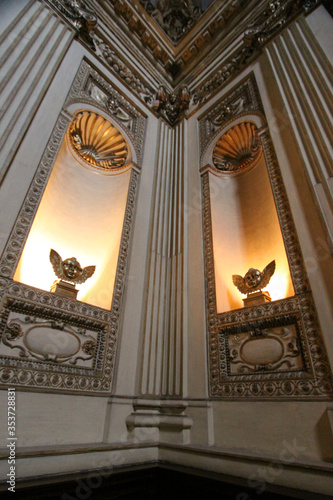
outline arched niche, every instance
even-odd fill
[[[243,115],[226,124],[211,140],[202,159],[201,173],[209,176],[209,199],[211,215],[212,242],[214,261],[216,308],[218,314],[227,311],[243,307],[243,300],[245,296],[240,293],[233,283],[231,276],[237,274],[243,276],[251,267],[262,271],[271,261],[276,260],[276,269],[266,289],[274,301],[295,295],[287,257],[264,155],[260,137],[260,130],[263,124],[260,115]]]
[[[78,300],[106,309],[110,309],[112,300],[120,246],[132,169],[135,168],[136,154],[128,135],[109,115],[92,105],[76,103],[68,108],[71,118],[57,156],[14,275],[15,280],[43,290],[49,290],[56,277],[49,260],[50,248],[55,250],[65,259],[76,256],[82,267],[93,265],[97,268],[92,277],[78,287]]]

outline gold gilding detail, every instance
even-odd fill
[[[114,125],[102,116],[96,113],[88,111],[81,111],[76,115],[69,128],[69,134],[70,142],[74,150],[80,157],[93,166],[106,170],[123,167],[128,157],[128,150],[125,139]]]
[[[257,128],[253,123],[243,122],[231,128],[219,138],[213,151],[213,163],[217,169],[227,172],[234,172],[244,168],[255,166],[260,158],[262,150],[261,143],[257,133]]]

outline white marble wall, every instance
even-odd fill
[[[182,122],[172,129],[165,123],[161,122],[158,153],[155,176],[156,184],[152,217],[151,252],[150,257],[144,337],[140,393],[145,396],[163,396],[178,397],[182,395],[183,343],[183,218],[182,214],[184,195],[184,123]]]
[[[271,64],[272,71],[278,83],[283,99],[303,161],[304,169],[314,200],[318,207],[332,246],[333,230],[333,177],[332,154],[333,110],[331,97],[333,88],[333,68],[324,51],[318,42],[311,26],[313,19],[309,22],[302,16],[278,37],[267,47],[266,52]],[[317,26],[321,25],[324,31],[332,22],[325,9],[322,7],[313,14]]]
[[[28,477],[41,474],[61,473],[105,465],[121,465],[159,459],[214,470],[247,478],[280,457],[286,439],[303,447],[292,464],[283,464],[283,471],[274,477],[274,483],[329,493],[332,455],[329,446],[333,441],[325,402],[249,402],[210,401],[208,396],[203,254],[197,118],[251,71],[255,71],[269,125],[272,129],[275,103],[282,103],[286,107],[293,132],[278,130],[272,136],[290,200],[303,251],[311,256],[313,245],[311,231],[319,225],[318,213],[322,214],[327,231],[331,231],[331,168],[329,162],[330,103],[328,94],[331,75],[326,59],[329,55],[328,32],[315,33],[314,26],[330,21],[321,6],[307,18],[299,20],[269,45],[261,59],[233,80],[199,111],[173,129],[159,120],[91,54],[76,41],[72,41],[73,34],[43,2],[16,2],[17,15],[10,9],[7,18],[0,18],[7,26],[6,34],[0,41],[7,50],[1,69],[11,76],[2,81],[2,131],[5,137],[1,160],[3,178],[0,194],[1,248],[11,228],[81,60],[84,55],[138,106],[145,110],[148,117],[143,157],[130,250],[126,294],[124,298],[112,399],[94,397],[31,393],[18,393],[18,424],[22,456],[18,474]],[[132,410],[132,404],[138,397],[153,399],[177,399],[188,405],[186,411],[193,421],[187,444],[177,445],[178,432],[163,433],[164,443],[157,448],[154,434],[142,434],[142,439],[133,439],[126,427],[126,419]],[[310,279],[327,342],[330,331],[330,287],[323,285],[323,278],[316,274]],[[330,261],[319,262],[322,276],[329,276]],[[297,191],[297,176],[305,173],[307,181],[301,179],[302,194]],[[3,473],[7,472],[6,452],[2,452]],[[1,428],[2,444],[7,430],[3,418]],[[1,408],[6,404],[6,392],[2,391]],[[114,463],[120,449],[124,454]],[[315,214],[307,221],[307,213]],[[81,446],[86,453],[78,453]]]
[[[2,56],[0,62],[0,166],[0,184],[6,173],[18,146],[24,135],[68,48],[74,35],[44,2],[22,2],[14,0],[11,6],[12,11],[7,10],[7,6],[3,4],[0,8],[0,18],[6,11],[8,18],[11,11],[13,19],[3,18],[4,30],[0,38],[0,49]],[[15,5],[20,11],[14,11]]]

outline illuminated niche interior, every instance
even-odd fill
[[[106,119],[99,114],[88,111],[80,111],[74,118],[69,127],[60,149],[14,276],[14,280],[48,291],[56,278],[49,260],[50,248],[56,250],[63,259],[75,256],[82,267],[96,265],[95,274],[84,283],[78,286],[78,300],[107,309],[111,307],[112,298],[131,171],[129,164],[130,156],[126,141],[117,129]]]
[[[293,287],[288,263],[265,160],[255,125],[248,122],[231,127],[216,143],[212,154],[212,163],[214,167],[209,170],[210,195],[212,227],[217,309],[218,313],[243,307],[243,299],[247,296],[240,293],[232,282],[232,274],[244,275],[250,268],[256,268],[262,271],[272,260],[276,260],[276,270],[265,290],[269,292],[273,301],[294,295]]]

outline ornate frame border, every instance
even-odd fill
[[[26,389],[101,395],[109,395],[111,388],[121,308],[125,286],[127,261],[136,194],[140,171],[140,167],[134,164],[132,166],[116,273],[111,310],[109,311],[16,282],[12,278],[37,211],[59,150],[72,117],[67,110],[71,104],[91,104],[109,114],[107,103],[99,102],[91,98],[87,92],[87,83],[92,77],[111,98],[116,98],[118,103],[135,122],[131,133],[127,132],[133,143],[136,151],[140,152],[144,136],[146,117],[140,112],[98,73],[87,61],[83,60],[79,68],[39,164],[0,260],[0,336],[5,329],[8,304],[20,303],[19,310],[28,310],[38,318],[50,317],[64,321],[90,325],[94,323],[107,334],[102,336],[105,349],[99,348],[98,359],[92,372],[88,374],[81,368],[74,367],[69,369],[67,365],[60,366],[55,363],[45,363],[34,360],[22,361],[18,356],[8,359],[4,356],[0,357],[0,383]],[[122,130],[124,128],[119,118],[112,116]],[[51,377],[57,374],[57,384]]]
[[[278,216],[288,259],[295,292],[295,296],[259,306],[244,308],[222,313],[217,312],[216,303],[214,259],[209,180],[209,168],[205,167],[201,169],[201,177],[203,208],[203,223],[207,322],[209,363],[209,391],[212,398],[241,398],[245,397],[256,398],[315,398],[330,399],[333,393],[332,376],[310,287],[288,199],[272,142],[267,126],[260,129],[260,136]],[[255,328],[261,331],[267,319],[274,320],[296,314],[299,318],[301,347],[304,358],[304,370],[300,372],[289,371],[244,374],[237,376],[228,374],[228,365],[230,361],[230,354],[226,346],[226,336],[228,331],[240,331],[245,328]],[[228,93],[213,110],[208,110],[200,119],[200,144],[202,161],[210,143],[229,122],[247,113],[259,114],[266,120],[253,72],[235,88]],[[210,127],[209,122],[221,116],[219,127]],[[240,107],[235,105],[241,97],[244,104]],[[232,110],[224,117],[225,109]]]

